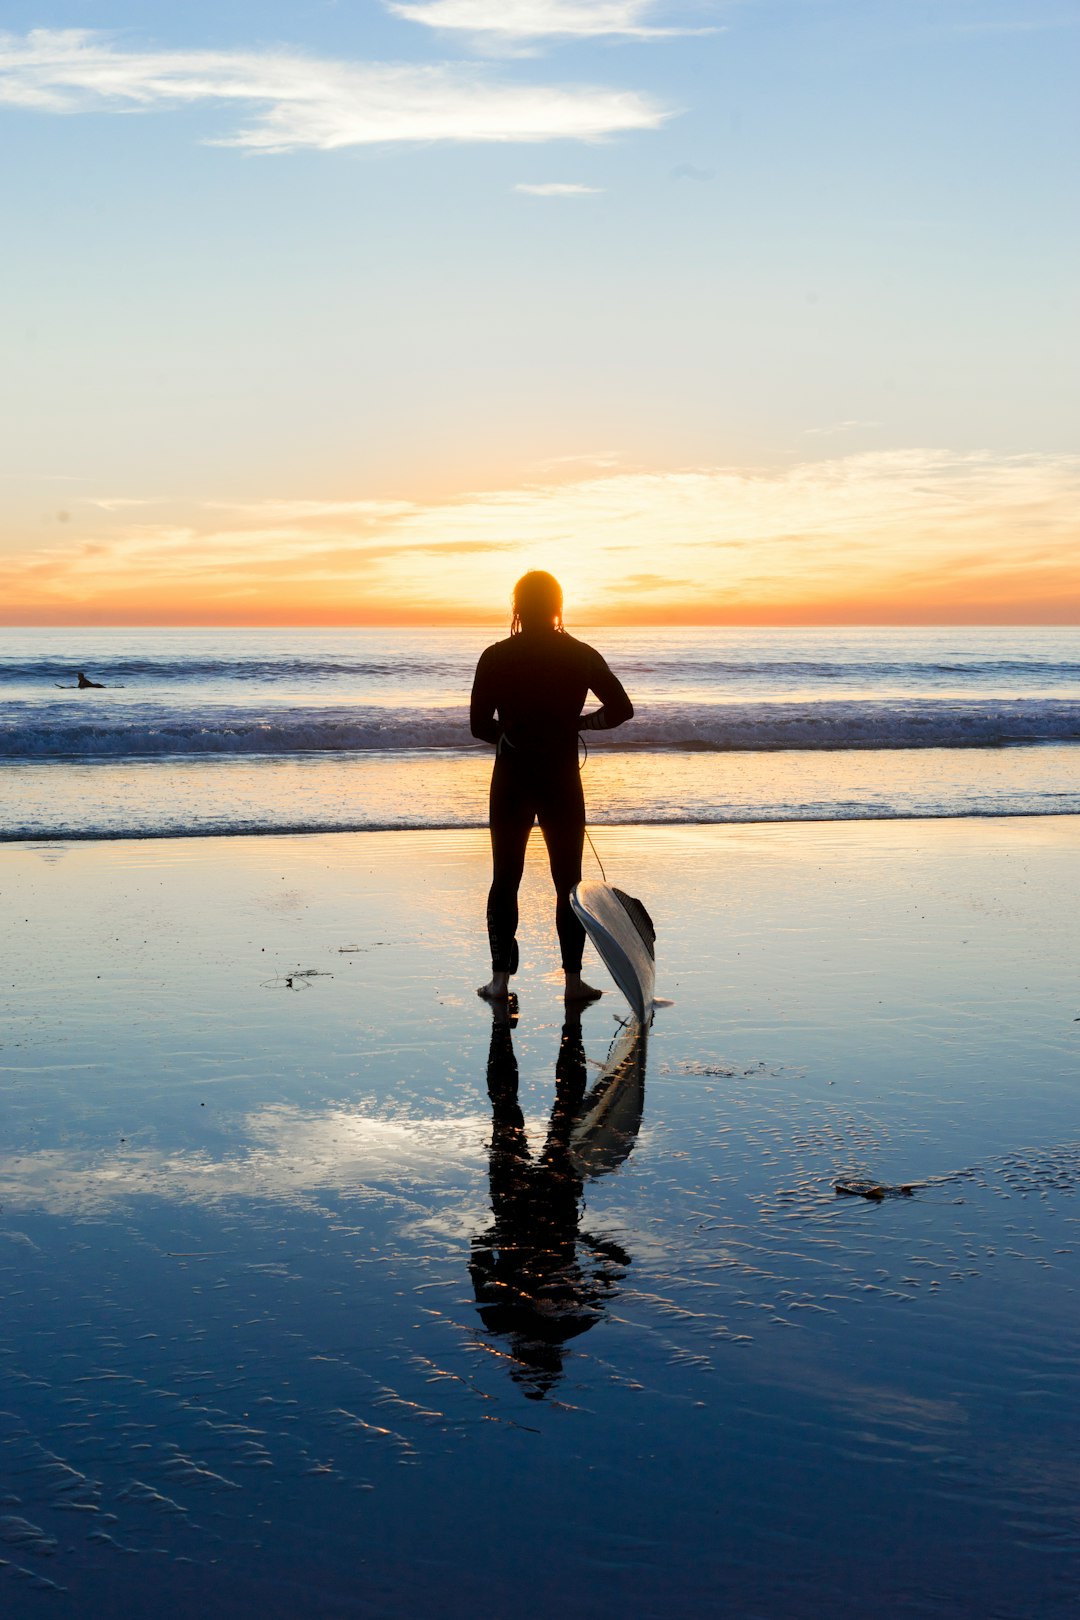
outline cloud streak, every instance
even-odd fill
[[[513,189],[519,193],[543,197],[560,197],[594,195],[600,194],[600,188],[592,187],[584,184],[563,182],[545,182],[541,183],[518,183]]]
[[[252,118],[238,129],[208,142],[263,153],[337,149],[384,143],[448,142],[469,143],[533,143],[564,139],[595,141],[614,134],[658,128],[670,114],[656,101],[638,92],[605,87],[541,85],[500,82],[473,64],[423,65],[325,60],[285,51],[130,50],[93,31],[42,29],[23,36],[0,34],[0,104],[51,114],[162,110],[204,103],[237,105],[251,110]]]
[[[465,33],[481,40],[513,45],[548,39],[580,39],[610,37],[651,39],[716,32],[714,28],[659,27],[648,20],[659,10],[657,0],[390,0],[388,10],[404,19],[441,31]]]

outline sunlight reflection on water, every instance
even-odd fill
[[[5,763],[0,839],[397,828],[474,827],[485,825],[490,762],[486,752],[465,755],[432,751],[274,759],[174,759],[165,761]],[[597,825],[847,819],[889,817],[1060,814],[1080,812],[1080,747],[1046,745],[1020,749],[935,749],[819,752],[641,753],[594,750],[585,764],[583,778],[591,820]]]

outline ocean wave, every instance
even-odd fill
[[[796,703],[779,701],[672,708],[655,720],[651,712],[642,714],[627,745],[637,749],[711,751],[848,750],[997,747],[1080,741],[1080,702],[1064,699],[904,699],[896,700],[840,699]]]
[[[81,662],[51,658],[22,659],[0,658],[0,682],[43,685],[71,681],[80,666],[108,687],[130,681],[149,685],[231,683],[281,686],[296,682],[319,684],[344,678],[366,681],[454,680],[460,685],[461,671],[468,666],[463,660],[433,659],[359,659],[265,656],[242,658],[95,657],[92,653],[84,653]]]
[[[158,709],[148,705],[122,704],[107,712],[99,706],[93,716],[73,713],[70,703],[36,707],[21,721],[12,711],[0,721],[0,760],[160,758],[167,756],[279,756],[326,753],[465,748],[472,745],[466,711],[425,711],[385,708],[294,708],[270,711],[241,708]]]
[[[887,682],[907,685],[961,679],[966,683],[987,686],[1002,681],[1024,680],[1046,686],[1080,683],[1080,663],[1031,657],[970,660],[893,660],[871,659],[847,660],[694,658],[686,659],[673,655],[668,658],[623,656],[618,662],[621,676],[669,676],[680,680],[702,678],[737,681],[765,679],[785,684],[821,681],[845,681],[870,686]]]
[[[330,753],[474,749],[464,707],[434,709],[361,707],[262,709],[221,705],[184,709],[126,702],[107,707],[96,701],[93,713],[69,700],[45,705],[10,703],[0,718],[0,758],[11,761],[153,759],[171,756],[279,756]],[[588,747],[633,752],[823,750],[1002,747],[1080,741],[1080,702],[1062,699],[906,700],[852,700],[644,705],[631,725],[613,734],[589,733]]]
[[[856,682],[870,687],[885,682],[910,685],[951,679],[985,687],[999,681],[1038,683],[1044,687],[1080,683],[1080,661],[1038,655],[967,658],[828,658],[704,656],[674,648],[662,651],[620,653],[618,671],[627,683],[649,677],[675,681],[768,681],[788,685],[807,682]],[[482,637],[475,646],[438,657],[355,657],[295,654],[220,657],[118,656],[95,657],[91,650],[81,655],[82,665],[107,686],[127,682],[149,686],[239,683],[243,686],[323,685],[346,679],[378,685],[423,681],[454,691],[468,685]],[[44,685],[71,680],[79,663],[50,657],[21,658],[0,656],[0,683]]]

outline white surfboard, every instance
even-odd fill
[[[647,1024],[653,1013],[655,970],[655,929],[642,903],[603,881],[580,881],[571,892],[571,905],[615,982],[641,1024]]]

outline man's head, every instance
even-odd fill
[[[535,569],[525,574],[516,584],[513,596],[512,634],[524,629],[554,628],[562,631],[563,594],[559,582],[549,573]]]

